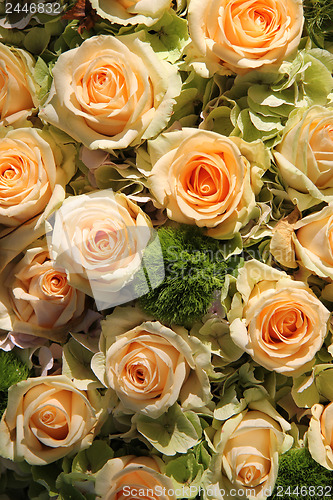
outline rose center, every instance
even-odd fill
[[[124,100],[124,103],[128,98],[126,82],[122,68],[116,63],[108,65],[96,68],[90,75],[87,82],[87,89],[90,103],[99,103],[103,102],[107,103],[111,100],[117,99]]]
[[[195,192],[203,196],[208,196],[216,193],[217,187],[213,179],[210,174],[207,170],[204,164],[202,164],[192,172],[189,182],[189,186],[190,190]]]
[[[269,27],[272,21],[271,17],[271,13],[265,9],[261,11],[255,10],[254,9],[252,17],[254,28],[259,30],[257,31],[265,32],[268,27]]]
[[[13,167],[10,167],[3,172],[3,177],[6,179],[13,179],[16,175],[17,173]]]
[[[45,293],[49,294],[53,294],[66,293],[69,286],[67,281],[67,277],[65,273],[61,273],[54,270],[45,273],[42,279],[42,288]]]
[[[110,249],[110,236],[107,232],[100,230],[96,233],[94,240],[96,245],[99,249],[103,251],[107,249]]]
[[[49,411],[43,411],[45,412],[41,412],[41,414],[40,418],[43,423],[46,424],[50,425],[51,424],[54,422],[55,416],[53,412]]]
[[[27,194],[26,189],[30,191],[34,189],[38,179],[38,173],[35,167],[36,167],[35,159],[24,154],[24,152],[17,154],[7,150],[12,147],[12,144],[6,144],[4,141],[1,145],[0,158],[0,184],[1,196],[6,198],[9,196],[18,196],[24,192]],[[15,202],[19,202],[18,197]]]
[[[100,229],[97,223],[96,227],[92,227],[87,234],[84,240],[84,244],[94,260],[97,258],[100,259],[104,259],[111,256],[117,245],[118,241],[118,232],[110,225],[107,229]]]
[[[127,374],[130,381],[136,386],[145,386],[148,384],[150,377],[148,368],[143,364],[139,362],[134,362],[127,366]]]
[[[10,185],[11,184],[21,178],[22,174],[22,169],[20,164],[17,165],[9,164],[5,161],[3,165],[0,165],[0,171],[1,179],[7,186],[8,180]]]
[[[32,415],[32,421],[33,429],[37,430],[34,432],[43,432],[54,439],[61,440],[65,439],[68,434],[69,430],[65,412],[56,406],[50,405],[46,405]]]
[[[298,332],[302,331],[305,319],[302,311],[297,309],[293,309],[286,307],[281,307],[276,310],[272,315],[269,321],[268,334],[267,341],[280,342],[285,342],[289,338],[293,337]]]
[[[251,466],[243,467],[243,468],[240,472],[240,474],[239,474],[242,479],[244,484],[247,485],[251,485],[254,483],[258,483],[261,477],[261,471],[254,465],[249,465]]]

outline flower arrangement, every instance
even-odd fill
[[[0,500],[117,500],[122,499],[257,500],[333,498],[333,352],[331,312],[333,308],[333,9],[330,0],[157,0],[37,0],[30,2],[5,0],[0,11]]]

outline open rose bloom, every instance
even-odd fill
[[[57,137],[48,131],[31,128],[20,128],[6,131],[5,136],[0,138],[0,225],[15,227],[46,210],[46,216],[51,212],[55,205],[62,201],[64,197],[64,187],[74,174],[75,170],[73,155],[75,151],[74,147],[68,144],[66,148],[61,148],[56,144]]]
[[[105,190],[66,199],[62,206],[55,214],[53,231],[48,236],[49,251],[56,264],[66,271],[69,282],[72,286],[93,297],[99,309],[103,309],[129,301],[140,294],[135,287],[134,275],[140,271],[143,257],[143,252],[153,236],[153,231],[150,219],[137,205],[124,195],[120,194],[113,194],[112,190]],[[150,290],[147,284],[146,291]]]
[[[50,258],[46,241],[38,245],[34,245],[26,251],[25,256],[15,264],[11,264],[0,274],[6,285],[0,292],[0,329],[8,331],[33,335],[59,341],[63,341],[67,338],[69,329],[84,315],[86,299],[85,294],[69,285],[65,269],[61,269],[55,265],[54,261]]]
[[[196,338],[190,337],[184,328],[175,326],[171,329],[164,326],[159,321],[148,321],[141,311],[128,307],[119,307],[103,323],[100,344],[101,351],[92,358],[92,369],[105,386],[114,389],[122,404],[123,409],[141,413],[153,418],[158,418],[179,399],[185,409],[202,408],[208,404],[211,398],[207,373],[210,367],[210,353]]]
[[[141,41],[136,34],[117,38],[105,35],[88,39],[79,47],[61,54],[53,70],[54,80],[49,100],[39,116],[46,121],[58,127],[91,149],[102,149],[110,151],[139,143],[144,139],[153,137],[164,128],[171,114],[175,96],[180,95],[181,81],[176,68],[164,61],[160,60],[148,44]]]
[[[230,321],[231,337],[238,346],[251,355],[254,360],[267,369],[291,376],[296,376],[310,369],[315,354],[321,347],[328,331],[328,321],[331,314],[305,283],[293,280],[284,273],[258,262],[249,261],[242,267],[237,280],[237,287],[240,294],[234,297],[229,316]]]
[[[20,49],[10,48],[1,43],[0,46],[0,80],[1,84],[0,99],[0,125],[10,125],[20,123],[31,114],[38,102],[37,95],[37,86],[33,78],[33,74],[35,62],[30,53]]]
[[[320,106],[314,106],[308,109],[303,109],[293,114],[287,124],[283,134],[282,140],[275,149],[274,155],[280,174],[287,187],[287,191],[291,198],[295,200],[300,210],[304,210],[323,201],[333,202],[333,109]]]
[[[9,401],[8,408],[0,423],[0,449],[1,455],[14,460],[25,460],[32,465],[45,465],[90,445],[105,413],[102,406],[100,395],[95,391],[79,391],[70,379],[62,375],[57,376],[37,377],[23,381],[9,390]]]
[[[193,66],[205,76],[217,72],[227,73],[231,71],[239,74],[243,74],[251,70],[271,66],[277,67],[283,61],[296,51],[301,37],[304,19],[301,0],[249,0],[245,2],[241,0],[190,0],[189,7],[189,29],[193,45],[191,56],[194,62]]]
[[[261,186],[260,178],[267,166],[267,157],[259,144],[249,145],[237,138],[224,136],[208,131],[186,128],[181,131],[171,132],[149,144],[152,167],[149,177],[151,189],[161,207],[166,208],[168,216],[171,220],[187,224],[194,224],[207,229],[208,236],[223,239],[231,238],[253,217],[257,215],[255,196],[260,190]]]
[[[294,439],[285,432],[290,429],[290,425],[272,408],[261,401],[253,403],[253,409],[246,410],[234,416],[225,422],[217,431],[214,438],[214,444],[216,452],[213,456],[211,468],[206,477],[209,477],[207,491],[215,492],[216,498],[221,499],[221,491],[227,492],[231,499],[234,491],[238,492],[238,498],[246,497],[252,500],[264,500],[272,494],[278,471],[278,463],[279,455],[289,449]]]

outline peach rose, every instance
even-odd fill
[[[210,353],[196,337],[190,337],[184,328],[175,326],[171,329],[164,326],[157,321],[144,321],[144,315],[138,310],[128,307],[119,307],[102,324],[102,334],[100,344],[101,352],[96,354],[92,360],[92,368],[95,373],[106,386],[114,389],[124,407],[133,411],[145,414],[156,419],[179,399],[187,409],[204,407],[210,400],[210,387],[207,374],[210,364]]]
[[[150,26],[158,21],[162,16],[171,6],[171,0],[159,0],[153,3],[146,0],[92,0],[92,6],[102,18],[108,19],[112,22],[123,25],[145,24],[145,25]]]
[[[231,335],[233,341],[253,358],[258,363],[269,370],[273,370],[284,375],[296,377],[311,367],[313,358],[322,345],[327,333],[330,313],[305,283],[293,280],[286,274],[253,260],[245,263],[244,267],[240,270],[237,280],[237,287],[239,294],[234,298],[229,315]],[[241,300],[242,307],[238,306]]]
[[[316,404],[311,408],[312,416],[307,434],[308,447],[313,459],[326,468],[333,471],[333,403],[329,403],[328,405]]]
[[[130,455],[109,460],[97,474],[96,477],[95,490],[98,498],[105,500],[116,500],[127,497],[131,499],[138,498],[145,500],[177,500],[174,491],[174,486],[170,478],[161,473],[163,465],[163,462],[157,457],[137,457]]]
[[[27,52],[21,49],[13,48],[9,48],[0,42],[0,125],[10,125],[22,121],[32,113],[33,108],[37,105],[36,94],[36,85],[32,78],[35,62],[32,56]]]
[[[70,283],[74,287],[95,298],[100,309],[126,302],[136,297],[134,288],[131,287],[134,274],[140,270],[143,252],[152,235],[152,228],[151,221],[137,205],[122,194],[114,194],[111,189],[67,198],[61,207],[56,213],[53,231],[49,238],[50,252],[57,265],[65,269]]]
[[[15,227],[45,211],[46,217],[56,205],[64,199],[64,188],[74,174],[75,170],[74,155],[76,150],[72,144],[63,145],[55,142],[58,138],[49,131],[32,128],[21,128],[8,131],[5,136],[0,138],[0,225]]]
[[[4,330],[30,334],[51,339],[57,341],[64,341],[67,337],[70,326],[84,314],[85,306],[85,294],[71,287],[68,282],[65,270],[58,268],[50,258],[46,243],[38,242],[26,251],[25,255],[19,262],[9,265],[1,275],[2,285],[0,292],[0,328]]]
[[[39,116],[43,119],[63,130],[90,149],[102,149],[110,151],[137,144],[142,140],[156,135],[165,127],[171,115],[175,97],[179,95],[181,87],[181,80],[176,67],[158,58],[148,43],[141,41],[139,33],[118,37],[108,35],[100,35],[85,40],[80,47],[67,51],[60,55],[53,70],[54,79],[49,99]]]
[[[58,376],[38,377],[25,380],[11,387],[8,393],[8,404],[0,424],[0,455],[15,461],[25,460],[32,465],[45,465],[89,446],[102,423],[104,415],[100,396],[97,391],[79,391],[70,379],[63,375]]]
[[[318,211],[298,221],[294,227],[293,240],[296,256],[300,264],[307,269],[319,276],[333,279],[333,203]]]
[[[261,189],[260,177],[267,165],[262,144],[256,143],[250,146],[238,138],[223,136],[217,133],[190,128],[165,134],[149,144],[153,167],[149,176],[149,187],[161,207],[166,209],[169,218],[178,222],[206,227],[208,236],[224,239],[232,238],[251,218],[257,215],[255,196]],[[255,151],[257,155],[257,166],[253,166]]]
[[[190,0],[188,18],[190,35],[193,42],[192,54],[194,61],[194,66],[203,73],[206,77],[216,72],[226,73],[230,70],[236,73],[243,74],[251,70],[279,64],[295,52],[300,41],[304,20],[301,0],[249,0],[245,2],[241,0]]]
[[[273,491],[278,472],[278,465],[279,455],[289,449],[293,441],[292,437],[285,434],[285,431],[290,429],[290,425],[279,416],[276,412],[272,411],[271,415],[255,410],[246,410],[226,421],[216,433],[214,440],[214,445],[216,449],[216,455],[214,455],[211,467],[213,471],[212,480],[219,480],[215,487],[207,488],[217,492],[216,498],[220,499],[219,490],[222,489],[232,496],[232,491],[238,491],[238,498],[245,498],[265,500]],[[245,493],[252,489],[251,494]]]
[[[329,202],[333,201],[333,110],[322,106],[313,106],[308,109],[303,109],[292,115],[288,121],[282,137],[282,141],[276,146],[274,154],[278,168],[283,180],[287,187],[287,192],[297,205],[300,210],[305,210],[323,201]]]

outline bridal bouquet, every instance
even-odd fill
[[[0,500],[91,500],[160,499],[243,500],[333,498],[333,347],[331,314],[333,299],[333,6],[327,0],[90,0],[0,0]]]

